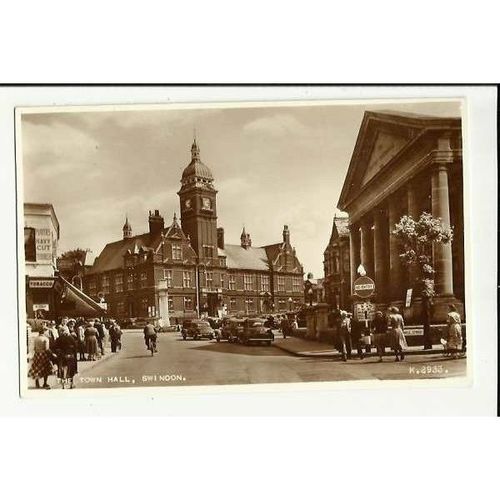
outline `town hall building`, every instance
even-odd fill
[[[252,245],[250,234],[243,228],[239,244],[226,244],[224,237],[224,228],[217,226],[217,193],[212,172],[200,159],[200,150],[195,139],[191,148],[191,161],[183,172],[179,191],[180,221],[175,214],[171,223],[167,228],[158,209],[149,212],[149,231],[135,236],[127,217],[123,229],[123,238],[106,245],[84,278],[84,290],[92,297],[106,302],[109,314],[117,318],[142,317],[159,317],[161,290],[166,290],[169,317],[180,319],[206,314],[213,316],[224,314],[261,314],[297,310],[304,301],[303,268],[292,245],[289,227],[285,225],[280,242],[258,247]]]

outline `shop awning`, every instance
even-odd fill
[[[66,314],[73,316],[96,316],[100,317],[106,314],[106,310],[98,303],[88,296],[82,291],[60,276],[58,277],[63,286],[62,300],[64,307],[63,307]]]

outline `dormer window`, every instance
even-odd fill
[[[178,244],[172,244],[172,259],[175,260],[182,260],[182,246]]]

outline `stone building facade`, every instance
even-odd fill
[[[374,299],[379,307],[395,304],[403,310],[407,321],[418,323],[421,316],[421,300],[415,296],[409,308],[404,307],[407,288],[415,288],[415,278],[402,263],[399,256],[401,249],[392,231],[402,215],[410,215],[417,219],[424,211],[441,218],[444,224],[453,228],[454,238],[451,244],[437,244],[433,249],[433,264],[435,271],[435,296],[432,317],[434,324],[446,320],[447,304],[455,303],[463,316],[464,293],[463,188],[461,120],[457,118],[443,118],[415,115],[366,112],[361,125],[339,202],[338,208],[348,213],[350,221],[350,284],[356,279],[356,270],[361,262],[376,284],[376,295]]]
[[[60,233],[59,222],[52,204],[44,203],[24,203],[24,249],[25,265],[26,307],[27,318],[34,318],[55,319],[57,312],[57,268],[56,263],[57,249]]]
[[[349,224],[348,217],[337,216],[335,215],[333,220],[332,231],[329,242],[324,252],[324,277],[325,300],[332,309],[338,309],[349,310],[351,306],[350,260],[349,235]]]
[[[217,192],[211,170],[201,161],[199,148],[195,140],[191,148],[191,161],[183,172],[179,192],[180,220],[174,215],[171,225],[166,227],[158,210],[149,212],[149,232],[134,236],[128,218],[123,227],[123,236],[120,240],[107,244],[84,279],[85,290],[90,296],[105,299],[110,314],[118,318],[135,317],[160,317],[159,288],[165,289],[168,297],[168,315],[173,318],[183,318],[206,314],[213,316],[230,313],[255,314],[289,310],[290,298],[295,310],[303,303],[303,268],[291,243],[289,227],[284,226],[281,242],[259,247],[252,246],[250,234],[243,228],[239,244],[226,244],[223,227],[217,227]]]

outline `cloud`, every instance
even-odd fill
[[[243,128],[243,133],[254,134],[264,134],[277,137],[282,136],[287,136],[291,134],[303,136],[309,136],[310,130],[294,116],[290,114],[281,114],[277,115],[259,118],[258,118],[246,124]]]

